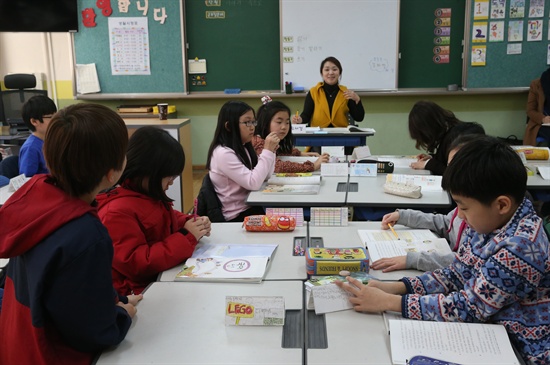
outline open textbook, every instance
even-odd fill
[[[317,175],[311,176],[283,177],[273,176],[267,181],[267,185],[262,189],[262,193],[269,194],[318,194],[320,190],[321,176]]]
[[[497,365],[504,365],[521,364],[515,354],[504,326],[495,324],[444,322],[423,321],[415,320],[392,320],[389,323],[392,363],[397,364],[407,364],[409,360],[415,356],[426,356],[440,360],[444,363],[451,362],[463,365],[486,364]]]
[[[249,282],[258,283],[262,281],[265,276],[269,262],[278,244],[231,244],[227,245],[205,244],[197,247],[191,258],[187,260],[175,277],[175,281],[216,281],[239,282]]]
[[[357,230],[362,241],[367,247],[372,262],[376,261],[382,258],[404,256],[409,252],[433,252],[441,255],[445,255],[452,252],[446,239],[442,238],[437,238],[430,230],[397,230],[395,236],[392,231],[377,230]]]

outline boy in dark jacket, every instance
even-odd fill
[[[0,209],[0,257],[9,259],[0,322],[0,333],[9,335],[0,336],[0,364],[89,364],[96,353],[109,346],[116,345],[124,339],[136,310],[134,306],[142,296],[119,297],[112,287],[111,268],[113,246],[107,231],[98,218],[95,203],[95,194],[115,184],[124,168],[127,139],[127,130],[123,121],[116,113],[103,106],[91,104],[76,104],[59,111],[53,118],[48,128],[44,145],[44,153],[51,175],[36,175],[16,192]]]

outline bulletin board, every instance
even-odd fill
[[[445,88],[451,84],[462,85],[463,53],[464,28],[466,5],[465,0],[400,0],[399,67],[398,88]]]
[[[126,7],[119,7],[124,1],[78,0],[79,30],[74,37],[74,48],[76,64],[86,64],[95,63],[102,94],[176,93],[185,93],[185,66],[182,53],[183,37],[183,8],[180,0],[154,0],[128,1]],[[145,18],[148,26],[148,42],[146,45],[149,53],[150,75],[113,75],[111,67],[110,37],[108,25],[108,18],[119,18],[123,20],[127,18]],[[82,12],[86,10],[88,15],[92,10],[95,15],[94,26],[84,26]],[[111,3],[111,12],[98,6],[104,3]],[[128,57],[136,56],[136,51],[128,51]]]
[[[497,88],[528,87],[532,80],[538,78],[548,65],[550,39],[549,22],[550,0],[489,0],[485,1],[471,0],[469,6],[469,13],[468,46],[465,50],[467,69],[466,88]]]

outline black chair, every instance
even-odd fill
[[[0,162],[0,175],[4,176],[10,179],[19,175],[19,168],[18,164],[19,156],[16,155],[12,155],[7,157],[1,161]]]
[[[208,216],[211,222],[226,222],[225,218],[222,211],[222,203],[218,197],[212,182],[208,174],[206,174],[203,180],[201,188],[198,195],[197,214],[200,216]]]
[[[1,98],[0,107],[0,122],[6,123],[10,125],[10,133],[12,135],[24,132],[28,132],[28,128],[23,121],[21,113],[22,107],[25,102],[32,97],[38,95],[43,95],[47,96],[47,90],[35,90],[31,88],[36,87],[36,77],[32,74],[13,74],[4,76],[4,85],[7,90],[0,91]]]

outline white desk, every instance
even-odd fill
[[[373,314],[359,313],[352,310],[345,310],[347,311],[336,312],[325,314],[328,348],[324,349],[307,349],[306,359],[308,365],[335,364],[392,364],[391,359],[391,352],[389,335],[385,327],[384,319],[381,314]]]
[[[242,227],[242,223],[212,223],[211,236],[202,238],[200,242],[218,244],[258,244],[265,243],[278,244],[276,251],[268,269],[265,280],[305,280],[307,276],[304,256],[293,256],[294,241],[294,237],[301,236],[305,237],[307,234],[307,227],[297,227],[293,232],[248,232]],[[181,264],[160,274],[159,281],[173,281],[177,273],[181,268]]]
[[[386,180],[386,174],[380,174],[375,177],[350,177],[350,183],[358,183],[358,192],[348,192],[346,204],[352,206],[383,207],[408,208],[418,209],[421,208],[450,208],[452,203],[449,194],[445,191],[422,191],[422,198],[416,199],[408,198],[384,193],[383,187]]]
[[[537,166],[541,166],[550,167],[550,161],[542,161],[530,160],[526,165],[529,170],[533,171],[534,175],[532,176],[528,176],[527,183],[527,189],[550,189],[550,180],[544,180],[537,170]]]
[[[265,194],[261,192],[266,184],[262,185],[261,189],[257,191],[253,191],[248,195],[246,203],[252,206],[283,207],[319,207],[344,206],[346,198],[346,191],[338,192],[337,189],[338,183],[346,183],[348,178],[345,175],[340,177],[322,177],[320,190],[319,194]]]
[[[348,226],[340,227],[330,227],[314,226],[310,224],[309,230],[310,232],[310,237],[323,237],[323,243],[324,247],[333,248],[361,246],[365,247],[360,238],[357,232],[359,230],[381,230],[381,222],[349,222]],[[422,274],[422,272],[415,270],[402,270],[385,273],[383,273],[379,270],[370,270],[369,273],[381,280],[398,280],[405,276],[414,276]],[[397,225],[394,227],[397,231],[402,230],[407,230],[407,227],[401,225]]]
[[[303,364],[303,349],[285,349],[281,347],[283,326],[225,326],[225,295],[246,296],[283,296],[285,300],[285,309],[301,309],[303,305],[303,283],[299,281],[273,281],[253,285],[225,283],[202,283],[198,285],[191,283],[153,283],[144,294],[144,298],[138,305],[138,312],[125,340],[115,350],[105,351],[100,357],[97,364]]]

